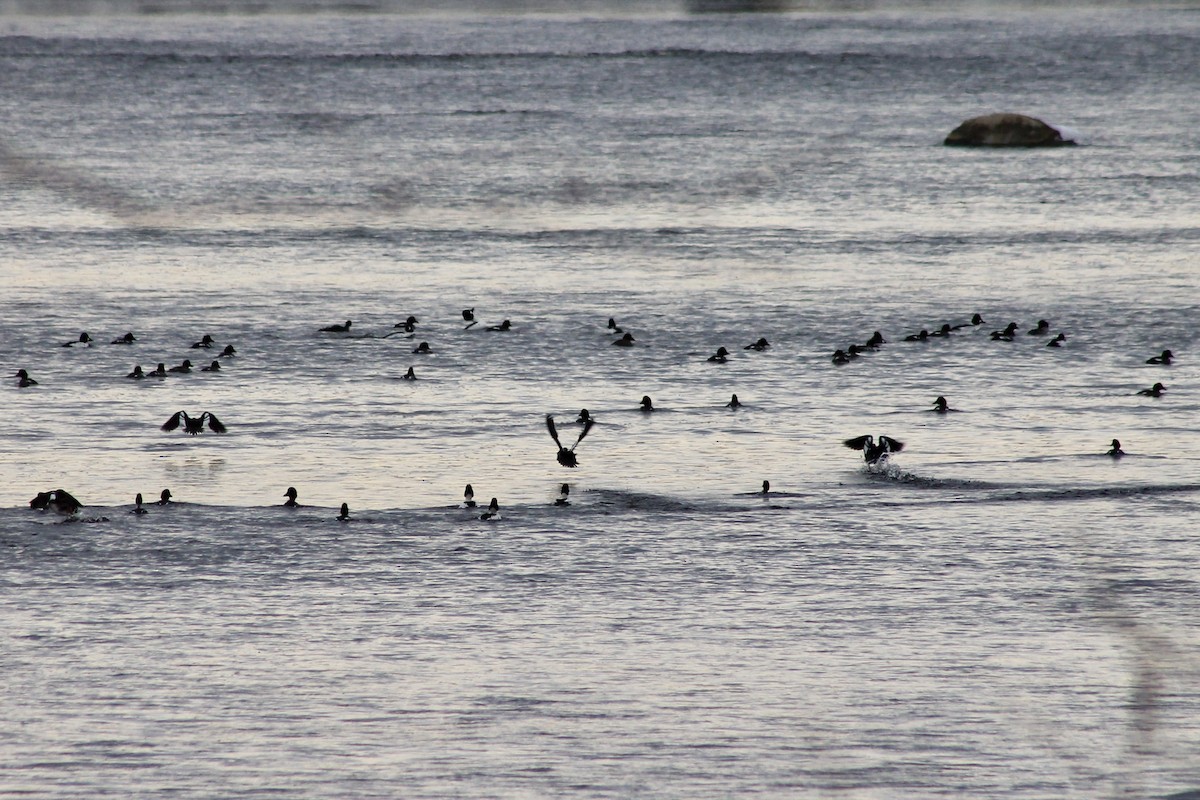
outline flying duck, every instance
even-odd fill
[[[177,429],[183,423],[185,433],[193,436],[202,433],[206,423],[211,431],[215,433],[225,433],[227,429],[216,416],[207,411],[195,418],[189,416],[186,412],[181,410],[173,415],[161,426],[161,430],[169,432]]]
[[[568,449],[561,444],[552,415],[546,415],[546,426],[553,440],[558,447],[557,460],[563,467],[574,468],[578,466],[575,447],[587,436],[595,422],[589,419],[584,425],[583,429],[572,446]]]
[[[901,451],[904,447],[904,443],[886,436],[881,435],[877,443],[872,435],[866,435],[846,440],[842,443],[849,448],[862,451],[865,462],[869,465],[874,465],[888,458],[890,453]]]

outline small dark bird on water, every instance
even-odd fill
[[[1145,363],[1150,364],[1155,364],[1170,365],[1174,358],[1172,351],[1166,348],[1160,355],[1147,359]]]
[[[474,309],[473,307],[469,309],[465,309],[461,312],[463,320],[468,323],[463,330],[465,330],[477,324],[474,315]]]
[[[135,506],[129,513],[137,515],[141,515],[149,512],[143,507],[143,497],[141,493],[137,493],[135,499]]]
[[[320,332],[331,332],[342,333],[349,332],[352,324],[352,320],[347,320],[344,325],[336,324],[320,328]]]
[[[591,420],[591,416],[588,409],[584,408],[580,410],[578,417],[576,421],[577,424],[587,424]]]
[[[399,329],[402,329],[404,332],[411,333],[415,331],[415,327],[419,320],[415,316],[409,315],[405,321],[396,324],[392,327]]]
[[[624,333],[623,329],[618,326],[614,318],[609,317],[607,325],[607,329],[613,334],[619,334]]]
[[[173,495],[169,489],[163,489],[160,495],[160,499],[155,503],[161,506],[171,504]]]
[[[287,499],[283,505],[289,508],[294,508],[301,507],[297,500],[298,495],[297,490],[293,487],[289,487],[284,495]]]
[[[929,337],[929,332],[925,329],[921,329],[919,333],[905,336],[904,341],[914,342],[919,341],[926,341]]]
[[[981,315],[975,312],[972,317],[970,323],[964,323],[953,326],[953,329],[962,329],[962,328],[979,326],[985,322]]]
[[[755,342],[744,346],[743,350],[754,350],[760,352],[771,347],[768,341],[765,337],[761,337]]]
[[[415,354],[431,354],[432,351],[428,342],[423,340],[412,352]]]
[[[23,388],[38,385],[38,382],[30,377],[26,369],[20,369],[12,376],[18,379],[17,386]]]
[[[950,412],[957,411],[957,409],[954,409],[948,406],[948,402],[944,396],[939,396],[931,403],[934,407],[932,410],[937,413],[942,414]]]
[[[717,363],[726,363],[729,354],[727,349],[724,347],[719,347],[717,351],[712,356],[708,357],[707,361]]]
[[[652,402],[650,396],[646,395],[641,400],[640,410],[644,412],[653,412],[654,410]]]
[[[190,417],[186,412],[181,410],[173,415],[161,426],[161,430],[169,432],[177,429],[183,424],[185,433],[195,436],[202,433],[205,425],[214,433],[225,433],[227,429],[216,416],[208,412],[204,412],[198,417]]]
[[[952,332],[953,328],[949,323],[944,323],[940,328],[929,334],[930,336],[939,337],[949,336]]]
[[[186,374],[191,372],[192,364],[189,359],[184,359],[181,364],[167,369],[167,372],[174,373]]]
[[[880,331],[876,330],[864,345],[871,349],[877,349],[880,345],[887,343]]]
[[[1046,347],[1056,348],[1060,348],[1067,338],[1065,333],[1060,333],[1055,338],[1046,343]]]
[[[1016,331],[1019,326],[1016,322],[1010,322],[1003,330],[990,332],[990,339],[998,341],[1013,341]]]
[[[493,497],[491,500],[487,511],[480,515],[480,520],[491,521],[497,521],[501,519],[498,502],[497,498]]]
[[[141,366],[136,364],[132,372],[125,376],[130,379],[144,379],[146,376]]]
[[[476,502],[474,499],[474,492],[471,484],[467,484],[464,491],[464,499],[461,507],[466,508],[472,508],[476,507]]]
[[[511,328],[511,320],[505,319],[498,325],[488,326],[487,331],[508,332]]]
[[[843,365],[848,364],[850,360],[844,350],[838,349],[834,351],[831,357],[831,362],[836,365]]]
[[[1027,335],[1043,335],[1049,331],[1050,325],[1047,320],[1042,319],[1038,321],[1036,327],[1027,331]]]
[[[737,409],[742,405],[738,398],[737,394],[733,394],[730,401],[724,406],[731,409]]]
[[[164,363],[159,362],[156,368],[148,374],[150,376],[164,378],[168,376],[168,373]]]
[[[221,371],[221,366],[218,360],[213,360],[210,365],[202,368],[201,371],[206,372],[216,372]]]
[[[577,457],[574,451],[577,446],[587,435],[595,423],[589,419],[584,425],[583,429],[572,446],[568,449],[561,444],[552,415],[547,415],[545,420],[547,428],[553,440],[558,447],[557,460],[562,466],[575,469],[578,465]]]
[[[904,447],[904,443],[889,437],[881,435],[877,442],[872,435],[866,435],[846,440],[842,443],[849,448],[862,451],[865,462],[869,465],[877,464],[888,458],[891,452],[900,452]]]
[[[227,345],[218,357],[235,357],[237,353],[233,345]]]
[[[766,495],[770,493],[770,484],[769,480],[764,480],[762,483],[762,487],[761,494]]]
[[[560,488],[559,496],[555,499],[555,506],[565,506],[570,505],[569,496],[570,489],[569,484],[563,483]]]
[[[205,333],[199,341],[192,343],[190,347],[193,349],[208,349],[212,347],[215,341],[211,335]]]
[[[407,380],[417,380],[417,376],[415,374],[414,367],[410,366],[407,371],[402,377],[402,379]]]
[[[80,343],[90,347],[90,343],[95,340],[86,332],[82,332],[77,339],[62,344],[61,347],[70,347]]]
[[[1140,390],[1137,393],[1138,395],[1154,397],[1161,397],[1162,393],[1166,391],[1166,387],[1160,382],[1156,382],[1152,387]]]
[[[623,347],[633,347],[635,340],[631,333],[626,332],[621,338],[612,342],[612,345]]]
[[[112,340],[110,344],[131,344],[137,339],[132,332],[128,332],[122,336]]]
[[[1112,439],[1110,450],[1105,454],[1113,458],[1119,458],[1125,455],[1120,442],[1118,439]]]
[[[340,509],[340,513],[336,520],[344,522],[350,520],[350,515],[349,508],[347,503],[342,503]]]

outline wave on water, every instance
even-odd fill
[[[948,500],[942,497],[938,502],[1002,503],[1007,502],[1042,502],[1114,498],[1146,497],[1200,492],[1200,483],[1170,484],[1148,484],[1125,486],[1060,486],[1037,488],[1028,488],[1013,484],[924,476],[910,472],[896,465],[887,463],[868,467],[864,473],[870,480],[880,483],[889,482],[905,486],[936,491],[959,491],[980,493],[969,499]]]

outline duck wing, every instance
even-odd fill
[[[560,450],[565,448],[562,447],[552,415],[546,415],[545,419],[547,428],[553,440]]]
[[[575,447],[585,438],[592,428],[595,421],[589,418],[585,423],[583,429],[576,440],[576,442],[572,445],[571,450],[574,451]]]
[[[845,440],[842,443],[848,448],[861,451],[864,450],[873,439],[872,435],[865,435]]]
[[[169,432],[176,430],[183,421],[187,419],[186,411],[178,411],[161,426],[161,430]]]

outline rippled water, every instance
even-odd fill
[[[0,121],[0,345],[39,385],[6,384],[0,426],[0,593],[7,692],[0,704],[0,793],[38,796],[583,797],[1152,797],[1197,788],[1197,448],[1198,181],[1193,89],[1200,53],[1195,9],[985,9],[725,16],[501,16],[3,17],[0,65],[8,112]],[[1077,131],[1082,147],[978,153],[939,146],[962,118],[999,109],[1032,113]],[[209,363],[216,353],[189,347],[205,333],[238,350],[217,372],[128,381],[133,365]],[[572,472],[557,465],[543,416],[554,413],[568,442],[581,407],[598,418]],[[843,438],[884,433],[907,443],[885,468],[868,471]],[[28,510],[31,496],[61,486],[85,503],[79,523]],[[191,437],[158,429],[177,410],[218,414],[229,432]],[[456,507],[466,483],[502,504],[497,523]],[[842,367],[829,356],[877,329],[890,343]],[[903,336],[976,314],[988,322],[925,343]],[[180,502],[131,516],[132,495],[166,489]],[[613,348],[608,317],[636,336],[637,347]],[[1012,319],[1021,324],[1013,343],[988,337]],[[1171,367],[1144,363],[1166,347],[1179,357]],[[420,320],[412,337],[392,327],[412,313]],[[1160,399],[1135,394],[1159,380],[1169,387]],[[288,485],[306,507],[280,507]],[[88,330],[95,346],[60,346]],[[930,412],[939,393],[959,412]],[[552,505],[564,480],[573,504]],[[350,318],[350,334],[318,331]],[[1115,437],[1130,455],[1104,456]]]

